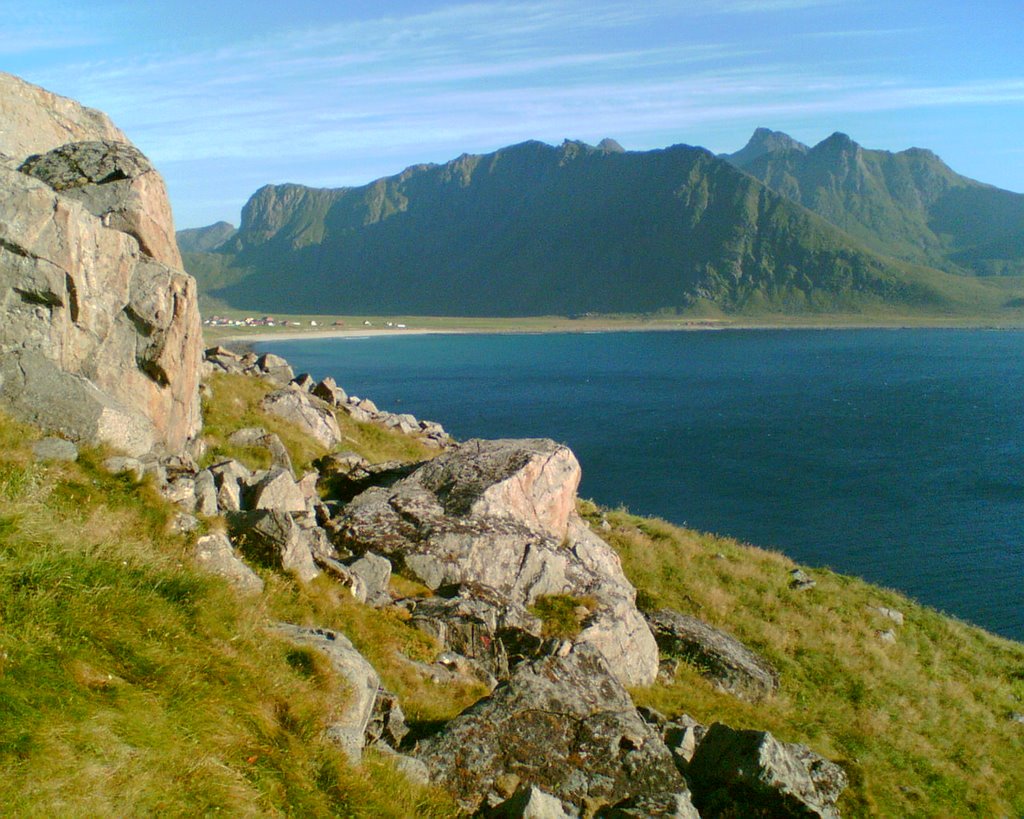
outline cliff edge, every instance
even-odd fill
[[[163,181],[144,156],[104,114],[0,72],[0,278],[0,400],[18,416],[76,440],[105,443],[136,456],[152,450],[180,452],[200,428],[198,382],[201,357],[201,330],[194,280],[184,272],[174,236],[173,218]]]

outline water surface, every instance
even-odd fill
[[[333,376],[349,392],[370,397],[383,408],[440,421],[455,437],[550,437],[571,445],[584,467],[581,496],[780,550],[801,562],[831,568],[901,590],[926,603],[1015,639],[1024,639],[1024,332],[943,330],[745,331],[701,332],[415,336],[266,342],[259,347],[286,356],[298,372]]]

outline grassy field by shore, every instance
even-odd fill
[[[684,317],[651,315],[589,315],[580,317],[538,316],[505,318],[485,317],[293,315],[275,314],[275,325],[233,326],[204,325],[204,337],[208,343],[265,339],[288,340],[311,338],[416,335],[436,333],[556,333],[579,332],[698,331],[730,329],[854,329],[877,328],[935,328],[1024,329],[1024,312],[1018,316],[995,318],[892,313],[866,316],[854,314],[746,317]],[[244,320],[254,316],[237,311],[225,311],[218,314],[233,320]]]

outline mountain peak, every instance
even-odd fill
[[[804,154],[808,151],[808,147],[783,132],[775,131],[765,127],[757,127],[744,147],[733,154],[725,154],[721,156],[738,167],[745,167],[765,154],[783,151],[797,151]]]
[[[607,153],[624,153],[625,150],[620,143],[613,139],[606,137],[598,143],[597,148]]]

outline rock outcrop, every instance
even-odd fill
[[[573,642],[590,644],[602,654],[624,685],[644,685],[653,682],[658,672],[658,652],[653,636],[635,605],[635,590],[624,576],[618,556],[577,515],[574,507],[581,470],[571,450],[550,440],[472,440],[449,449],[388,486],[373,486],[355,497],[328,525],[338,548],[358,554],[372,552],[388,557],[430,588],[459,587],[476,597],[476,589],[490,590],[485,596],[500,599],[509,611],[524,611],[545,596],[569,595],[594,601]],[[490,618],[531,631],[521,617],[509,624],[507,615]]]
[[[508,681],[449,723],[442,732],[421,742],[416,755],[430,768],[433,781],[452,792],[467,811],[500,804],[509,795],[500,793],[500,782],[512,777],[534,786],[574,807],[615,803],[628,797],[687,792],[685,781],[677,771],[671,754],[655,731],[644,722],[600,653],[586,645],[573,648],[566,656],[552,656],[520,665]]]
[[[713,724],[698,746],[687,773],[694,790],[694,800],[703,817],[754,815],[758,816],[839,818],[835,803],[847,783],[846,774],[840,766],[821,757],[802,745],[781,742],[767,731],[735,730],[723,724]]]
[[[745,700],[756,701],[774,693],[779,687],[779,673],[764,659],[734,637],[705,623],[697,618],[668,609],[644,613],[661,651],[670,658],[677,658],[694,663],[700,669],[700,673],[717,687]]]
[[[104,115],[0,73],[0,155],[0,379],[0,399],[20,417],[78,441],[105,442],[134,456],[153,450],[182,451],[200,426],[198,391],[201,357],[201,333],[194,280],[181,270],[164,183],[142,155]]]

